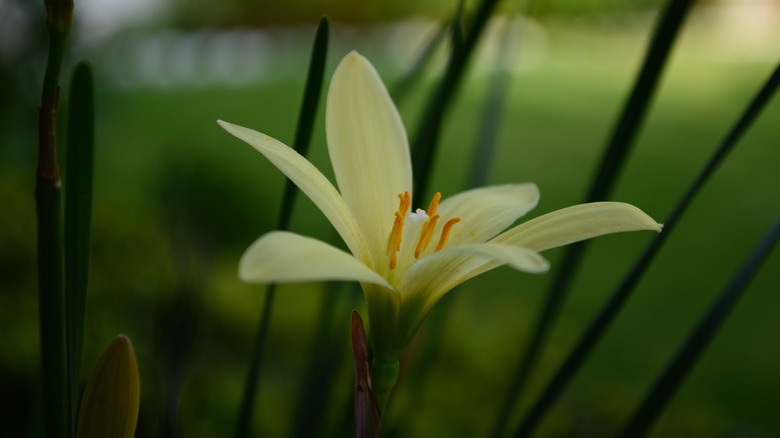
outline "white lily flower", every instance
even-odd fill
[[[372,341],[376,358],[385,363],[397,363],[398,358],[436,302],[447,292],[464,281],[498,266],[507,265],[524,272],[541,273],[548,271],[549,263],[537,252],[610,233],[639,230],[661,230],[661,225],[631,204],[603,202],[573,206],[544,215],[499,234],[537,205],[539,193],[534,183],[502,185],[469,190],[441,201],[438,192],[426,210],[412,210],[412,171],[407,137],[399,114],[375,69],[364,57],[353,51],[345,56],[334,73],[327,96],[326,123],[328,149],[339,190],[309,162],[291,148],[264,134],[222,121],[217,121],[224,129],[257,149],[300,188],[328,218],[348,247],[351,254],[321,241],[289,232],[273,231],[261,237],[246,250],[239,263],[239,278],[247,282],[262,283],[343,280],[360,282],[367,302]]]

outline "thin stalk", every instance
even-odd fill
[[[694,180],[664,223],[664,230],[654,238],[596,316],[576,345],[527,414],[515,435],[519,437],[531,436],[547,412],[570,382],[608,328],[664,243],[669,237],[678,222],[694,198],[763,109],[780,85],[780,63],[773,73],[748,106],[740,118]]]
[[[75,425],[76,412],[78,406],[80,367],[83,339],[85,309],[89,267],[93,172],[94,130],[94,98],[92,70],[88,63],[81,62],[73,69],[70,91],[66,169],[65,204],[65,268],[66,328],[70,401],[71,405],[71,424]]]
[[[293,425],[294,432],[291,436],[304,438],[314,436],[319,429],[339,365],[345,357],[344,353],[343,330],[337,330],[338,336],[334,335],[334,319],[341,321],[340,317],[344,315],[343,311],[347,301],[352,301],[346,289],[350,286],[340,282],[330,282],[325,286],[326,290],[321,303],[313,341],[309,349],[308,362],[307,368],[298,398],[297,409],[298,414]]]
[[[449,63],[442,80],[423,113],[424,117],[417,130],[412,144],[414,185],[414,192],[423,195],[427,192],[430,172],[439,135],[445,114],[450,105],[464,74],[471,56],[498,1],[499,0],[483,0],[478,8],[471,25],[461,43],[459,36],[461,32],[460,27],[460,20],[457,16],[453,23],[453,35],[452,50]]]
[[[740,269],[734,276],[728,286],[724,289],[694,330],[648,394],[619,436],[623,438],[639,438],[645,436],[665,407],[682,384],[722,325],[780,237],[780,214]]]
[[[631,148],[634,139],[646,114],[674,42],[690,7],[691,0],[670,0],[656,28],[638,77],[609,142],[593,183],[586,198],[586,202],[602,200],[607,198]],[[529,343],[515,373],[515,377],[510,385],[510,390],[493,430],[492,437],[500,437],[519,398],[526,381],[537,361],[550,329],[570,288],[586,247],[583,242],[568,247],[559,271],[547,295],[542,312]]]
[[[64,292],[62,219],[60,179],[56,153],[56,120],[59,97],[59,75],[72,21],[73,1],[44,1],[49,39],[49,49],[39,109],[38,154],[35,191],[37,219],[38,280],[39,286],[39,313],[44,429],[46,437],[62,437],[72,435],[67,379],[67,351],[65,335],[65,301]]]
[[[258,330],[250,359],[250,364],[246,379],[235,432],[234,436],[238,438],[250,436],[251,420],[258,391],[264,347],[268,331],[273,303],[275,296],[275,284],[271,284],[267,287],[263,309]]]
[[[495,148],[498,138],[499,126],[509,92],[512,75],[506,66],[513,64],[517,55],[517,49],[511,42],[516,38],[522,39],[523,28],[513,33],[509,16],[506,25],[495,61],[493,74],[482,111],[482,115],[477,136],[476,137],[468,188],[482,187],[487,183],[490,166],[493,161]],[[425,340],[419,356],[415,361],[415,379],[422,384],[410,386],[412,394],[409,398],[412,402],[407,404],[405,409],[408,414],[399,418],[410,418],[420,401],[426,382],[430,382],[428,376],[433,369],[441,350],[445,329],[458,295],[450,293],[446,298],[440,301],[425,323]],[[529,15],[533,8],[534,1],[529,1],[528,6]]]
[[[326,16],[320,20],[316,31],[305,88],[294,141],[293,148],[300,154],[305,156],[308,150],[322,87],[327,50],[329,30],[329,22]],[[251,418],[257,393],[263,358],[263,352],[272,313],[276,285],[272,284],[267,287],[263,310],[251,357],[235,431],[235,438],[242,438],[250,435]],[[297,193],[297,189],[291,181],[287,180],[284,190],[277,229],[284,230],[289,228],[295,197]]]
[[[73,0],[44,0],[44,5],[46,12],[46,22],[49,38],[49,49],[42,91],[42,105],[49,98],[58,92],[60,73],[70,31],[72,27],[73,13]]]
[[[436,50],[445,39],[446,31],[450,26],[444,25],[438,30],[434,36],[428,43],[413,65],[407,72],[392,88],[391,95],[396,106],[400,106],[402,102],[409,93],[413,86],[420,78],[433,57]]]

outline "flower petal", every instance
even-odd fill
[[[282,143],[268,136],[253,130],[219,120],[218,124],[231,134],[246,142],[260,152],[301,189],[328,218],[354,255],[361,257],[365,263],[372,264],[372,259],[360,228],[354,216],[338,192],[323,174],[316,169],[311,163],[302,156]]]
[[[326,113],[326,128],[329,153],[339,188],[346,203],[352,210],[376,259],[385,253],[386,242],[393,224],[393,216],[399,205],[398,195],[412,189],[411,166],[407,137],[400,117],[387,91],[375,69],[364,57],[353,51],[346,55],[336,69],[329,88]]]
[[[648,230],[661,231],[662,227],[646,214],[633,205],[615,202],[596,202],[573,206],[549,213],[524,223],[496,237],[491,242],[501,243],[525,247],[538,252],[606,234],[629,231]]]
[[[424,258],[412,265],[404,274],[398,289],[402,292],[404,300],[409,293],[421,293],[434,295],[442,294],[461,283],[473,277],[475,271],[482,272],[479,268],[489,262],[496,262],[490,265],[494,267],[506,264],[520,271],[531,273],[545,273],[549,268],[549,262],[534,251],[522,247],[489,242],[487,243],[447,248]]]
[[[447,246],[452,247],[465,244],[482,243],[495,236],[536,206],[539,199],[539,192],[537,186],[531,182],[526,184],[513,184],[484,187],[463,192],[442,201],[437,211],[442,219],[434,235],[440,234],[442,224],[454,216],[462,219],[452,229]]]
[[[258,283],[287,282],[301,282],[334,280],[355,281],[372,283],[392,289],[385,279],[351,255],[319,240],[284,231],[275,231],[266,234],[258,239],[245,251],[239,263],[239,277],[242,281]]]
[[[398,319],[398,327],[406,332],[399,345],[405,346],[409,342],[419,326],[436,303],[450,290],[459,284],[479,274],[503,264],[507,264],[518,270],[531,273],[543,273],[549,269],[549,263],[542,256],[528,249],[488,242],[484,244],[462,246],[445,249],[422,259],[410,267],[404,275],[398,288],[401,292],[401,309]]]

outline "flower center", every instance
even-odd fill
[[[414,250],[414,258],[418,259],[427,248],[432,238],[440,217],[436,212],[441,197],[441,193],[437,192],[434,196],[426,212],[420,209],[413,213],[407,213],[411,204],[411,197],[408,191],[399,195],[400,203],[398,211],[395,212],[393,227],[388,238],[387,247],[387,254],[390,258],[389,266],[392,271],[397,265],[397,257],[401,248],[404,226],[406,218],[414,216],[415,218],[424,220],[417,243]],[[433,252],[441,251],[446,244],[453,226],[462,219],[460,217],[456,217],[449,220],[443,225],[439,240]]]

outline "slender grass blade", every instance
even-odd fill
[[[329,20],[324,16],[319,22],[316,32],[305,89],[293,146],[302,155],[306,155],[308,148],[321,92],[327,51],[329,31]],[[246,437],[250,435],[251,418],[258,389],[265,343],[272,313],[276,285],[272,284],[267,287],[263,311],[252,351],[234,436],[238,438]],[[297,190],[291,181],[287,180],[283,195],[278,224],[278,229],[284,230],[289,228],[295,197]]]
[[[69,387],[71,407],[71,421],[75,423],[76,408],[78,404],[81,355],[83,342],[84,320],[89,269],[91,224],[94,144],[94,91],[92,71],[89,64],[81,62],[74,69],[71,77],[66,164],[65,203],[65,277],[66,327]]]
[[[38,116],[38,157],[35,192],[37,223],[38,278],[39,300],[39,327],[43,397],[43,420],[45,437],[72,436],[67,378],[67,351],[65,333],[65,313],[63,252],[62,206],[59,170],[56,152],[56,122],[59,99],[59,77],[73,17],[73,2],[69,0],[44,0],[49,47]]]
[[[656,254],[675,228],[677,223],[696,195],[733,148],[774,94],[780,84],[780,63],[768,80],[759,91],[725,139],[715,151],[676,206],[664,225],[664,230],[654,238],[596,316],[576,345],[527,414],[515,436],[530,436],[541,421],[546,413],[566,387],[606,331],[641,278]]]
[[[619,436],[625,438],[644,437],[695,365],[721,326],[780,237],[780,215],[773,224],[740,269],[724,289],[682,347],[648,394],[625,428]]]
[[[354,308],[350,294],[346,289],[352,287],[360,288],[356,285],[337,282],[330,282],[325,285],[325,290],[320,307],[313,339],[308,355],[307,368],[298,398],[297,407],[298,414],[293,425],[293,436],[302,438],[315,436],[320,429],[323,417],[335,379],[337,371],[346,355],[341,316],[345,315],[344,308],[347,304]]]
[[[466,30],[462,44],[458,44],[461,19],[457,15],[453,21],[453,41],[449,63],[442,80],[425,109],[423,118],[413,138],[412,146],[413,162],[414,192],[424,197],[427,190],[429,176],[439,135],[445,114],[453,99],[475,47],[481,36],[498,0],[483,0],[479,5],[472,21],[471,27]]]
[[[691,5],[691,0],[670,0],[656,28],[641,70],[610,140],[586,200],[588,202],[606,199],[623,164],[649,106],[670,51]],[[578,243],[568,247],[560,268],[547,295],[541,315],[534,330],[532,337],[516,370],[514,379],[511,383],[509,392],[491,436],[496,437],[501,435],[518,400],[526,381],[534,366],[545,342],[551,326],[557,316],[566,294],[570,287],[584,253],[586,243]]]
[[[413,65],[393,87],[390,93],[395,104],[400,107],[402,101],[406,98],[413,87],[419,80],[423,73],[430,63],[433,56],[436,51],[445,39],[447,31],[451,25],[445,25],[440,28],[426,46]]]
[[[492,79],[485,100],[477,136],[476,137],[468,188],[484,186],[488,181],[489,170],[494,157],[494,152],[500,128],[500,123],[511,80],[511,73],[506,67],[515,61],[518,47],[511,42],[518,40],[522,42],[522,29],[516,30],[511,27],[510,20],[507,19],[499,49],[496,56]],[[424,383],[429,381],[428,376],[434,368],[441,349],[447,323],[458,294],[449,294],[438,303],[436,309],[426,320],[424,344],[420,349],[421,353],[414,362],[415,378],[423,384],[409,386],[412,395],[408,398],[413,402],[407,404],[406,409],[407,414],[400,418],[408,418],[417,409],[425,387]],[[534,1],[528,3],[529,12],[532,8]]]

